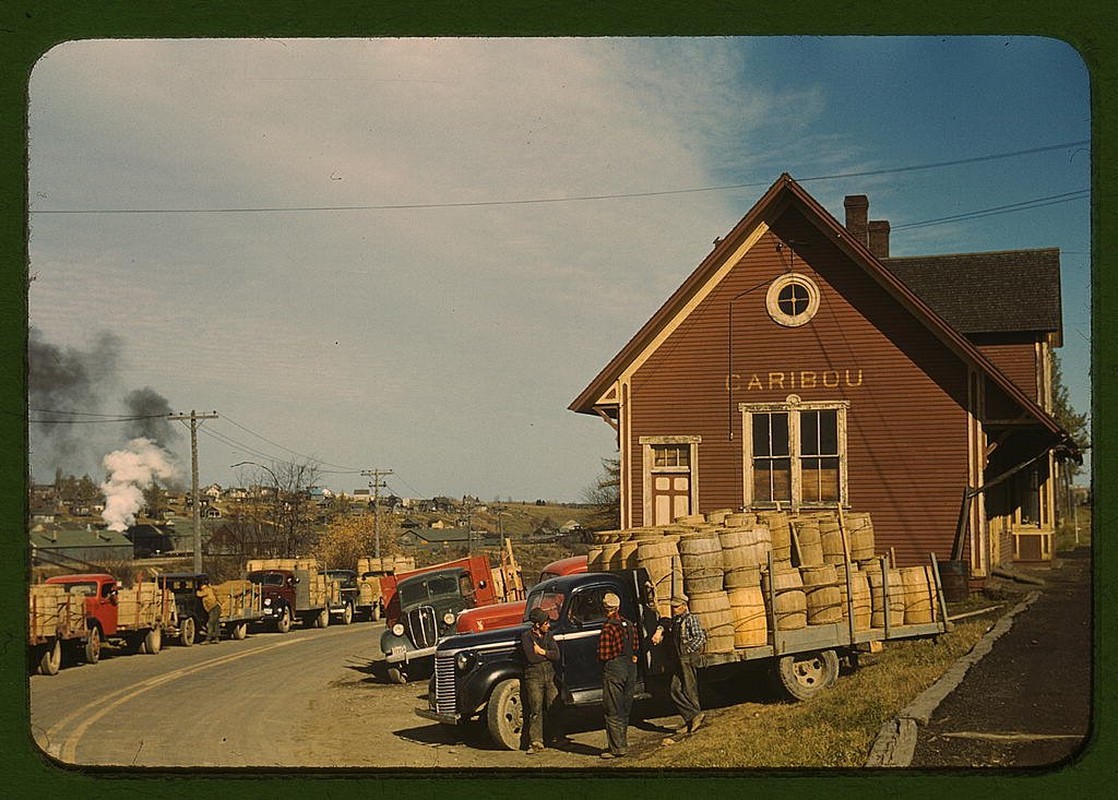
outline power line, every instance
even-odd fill
[[[769,182],[749,182],[714,186],[640,192],[614,193],[560,197],[484,201],[328,206],[277,206],[204,208],[84,209],[30,209],[31,214],[219,214],[244,213],[294,213],[387,210],[411,210],[564,203],[665,196],[752,188],[769,185]],[[1021,150],[952,160],[874,170],[816,176],[798,179],[800,183],[884,175],[970,164],[1016,157],[1087,145],[1091,140],[1081,140]]]
[[[293,450],[273,441],[262,435],[233,420],[226,415],[221,418],[244,431],[292,455],[298,456],[304,459],[314,461],[324,465],[334,467],[347,473],[359,473],[361,469],[326,462],[312,456]],[[281,461],[285,459],[273,459]]]
[[[892,226],[892,230],[920,228],[953,222],[974,219],[1043,207],[1089,198],[1090,190],[1078,190],[1070,192],[994,207],[923,221]]]

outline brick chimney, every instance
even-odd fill
[[[889,258],[889,247],[890,223],[885,220],[880,220],[876,221],[869,221],[868,226],[868,245],[869,249],[874,256],[880,259],[885,259]]]
[[[864,246],[868,246],[868,215],[869,201],[867,195],[850,195],[845,197],[844,202],[846,217],[845,226],[851,235]]]

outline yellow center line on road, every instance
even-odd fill
[[[117,697],[105,705],[107,697],[101,697],[68,714],[48,730],[45,737],[47,752],[65,763],[74,764],[78,743],[91,726],[110,712],[138,696],[169,681],[253,655],[258,654],[296,643],[312,641],[321,637],[293,638],[246,651],[216,658],[197,664],[171,671],[110,694],[108,698]],[[57,746],[50,746],[51,742],[61,739],[65,729],[86,714],[91,714],[75,727],[71,733]]]

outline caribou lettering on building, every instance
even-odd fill
[[[795,370],[752,373],[746,382],[743,375],[735,373],[728,375],[726,381],[727,391],[765,391],[824,388],[835,389],[842,387],[857,388],[863,386],[863,369],[844,369],[842,370]]]

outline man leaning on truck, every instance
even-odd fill
[[[558,694],[553,663],[560,659],[560,650],[550,631],[550,617],[544,609],[538,607],[529,612],[530,627],[521,635],[521,645],[526,664],[523,677],[521,694],[523,699],[529,727],[529,754],[545,749],[545,731],[549,740],[554,740],[555,722],[554,715]]]
[[[607,592],[603,598],[603,605],[607,615],[602,628],[598,646],[598,659],[603,665],[603,701],[608,748],[600,753],[602,759],[624,757],[627,752],[627,728],[635,691],[639,645],[639,635],[636,624],[620,615],[620,597],[612,592]]]
[[[220,628],[221,608],[215,592],[209,582],[207,578],[202,578],[196,594],[201,600],[204,611],[208,614],[207,625],[207,637],[205,643],[218,643],[220,639]]]

